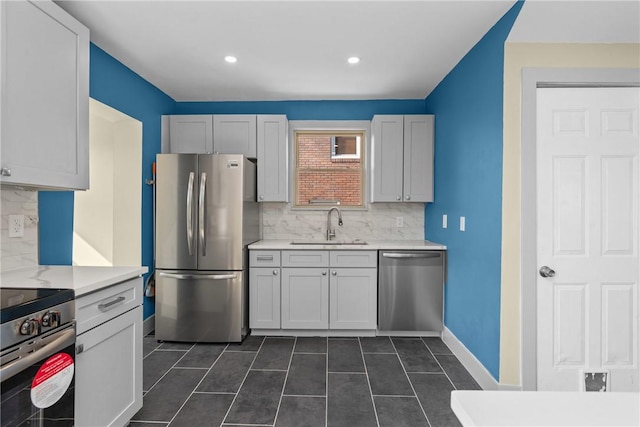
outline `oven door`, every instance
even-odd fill
[[[74,418],[75,322],[66,327],[35,338],[1,352],[2,365],[0,369],[1,387],[0,414],[2,427],[27,426],[74,426]]]

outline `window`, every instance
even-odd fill
[[[330,206],[351,207],[364,207],[365,169],[365,158],[364,153],[366,137],[364,130],[332,130],[328,129],[316,130],[297,129],[293,132],[294,146],[294,207],[322,208]]]

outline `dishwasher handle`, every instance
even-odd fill
[[[442,255],[439,253],[428,252],[422,253],[402,253],[382,252],[382,256],[386,258],[405,259],[423,259],[438,258]]]

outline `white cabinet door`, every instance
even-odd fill
[[[258,202],[288,202],[288,163],[287,118],[283,115],[257,115],[257,146]]]
[[[385,115],[376,115],[372,121],[372,142],[373,152],[371,169],[372,173],[371,196],[371,202],[428,202],[433,201],[434,122],[434,115],[409,115],[405,116]]]
[[[256,115],[213,115],[213,152],[223,154],[243,154],[250,158],[256,158],[257,145],[256,132]]]
[[[430,115],[409,115],[404,117],[404,163],[403,186],[403,199],[407,202],[429,202],[433,201],[433,190],[434,138],[434,116]]]
[[[403,192],[403,116],[395,115],[385,115],[383,116],[374,116],[372,123],[372,180],[371,187],[372,191],[371,202],[383,202],[402,201]]]
[[[329,281],[327,268],[282,268],[282,306],[281,321],[282,329],[328,329],[328,319]]]
[[[2,1],[0,5],[2,50],[1,67],[2,83],[0,92],[1,120],[2,183],[69,189],[88,189],[89,182],[89,30],[67,13],[52,2]]]
[[[280,268],[256,267],[250,267],[250,289],[249,293],[250,303],[249,312],[250,316],[249,320],[250,328],[261,329],[280,329]]]
[[[376,329],[377,323],[377,268],[332,268],[330,282],[330,314],[329,325],[330,329]]]
[[[201,154],[213,152],[213,116],[209,115],[174,115],[169,117],[169,141],[170,153],[180,153]]]
[[[76,358],[75,401],[75,425],[80,427],[103,426],[124,426],[142,406],[142,306],[138,307],[78,336],[76,344],[79,349]]]

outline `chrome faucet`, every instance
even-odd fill
[[[333,207],[329,209],[327,216],[327,228],[326,235],[327,241],[331,240],[332,238],[336,237],[335,229],[331,230],[331,214],[333,210],[337,211],[338,215],[338,225],[341,226],[343,225],[343,222],[340,210],[336,207]]]

